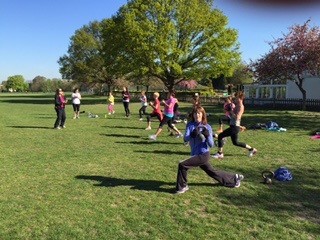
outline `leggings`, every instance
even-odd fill
[[[200,167],[206,174],[217,181],[221,184],[226,187],[234,187],[236,183],[236,178],[235,174],[219,170],[213,168],[209,161],[210,160],[210,156],[209,152],[207,152],[201,155],[195,155],[179,163],[178,168],[177,181],[176,186],[176,190],[178,191],[187,186],[187,173],[188,169],[196,167]]]
[[[159,125],[159,128],[162,128],[167,122],[167,125],[170,127],[168,128],[174,129],[173,122],[172,124],[173,120],[173,117],[169,117],[165,115],[164,115]]]
[[[239,126],[229,125],[231,126],[218,135],[218,146],[219,148],[223,147],[224,142],[223,139],[223,138],[228,137],[230,136],[232,140],[233,145],[238,146],[244,148],[246,148],[246,144],[241,142],[238,142],[238,133],[240,132],[240,128]]]

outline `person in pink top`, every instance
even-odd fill
[[[170,92],[169,94],[169,98],[165,101],[166,100],[162,100],[162,105],[163,103],[164,107],[163,117],[155,134],[150,136],[149,137],[150,140],[154,140],[155,141],[160,133],[162,132],[162,129],[165,124],[167,124],[169,128],[173,130],[176,134],[177,138],[182,137],[183,137],[183,135],[173,124],[174,110],[174,106],[177,101],[174,92]]]
[[[225,102],[223,106],[223,108],[225,115],[219,118],[219,130],[218,128],[217,133],[219,133],[223,132],[223,122],[226,122],[229,126],[230,120],[230,111],[233,111],[234,107],[235,109],[235,105],[232,101],[232,96],[228,96],[225,100]]]

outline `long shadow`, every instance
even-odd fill
[[[152,144],[159,144],[176,145],[180,145],[184,144],[181,142],[173,143],[175,142],[160,141],[156,140],[158,141],[152,141],[146,138],[146,140],[142,141],[133,141],[119,142],[119,141],[114,143],[128,144],[132,144],[143,145],[147,144],[151,145]]]
[[[53,129],[53,127],[49,127],[37,126],[8,126],[6,127],[14,128],[29,129]]]
[[[141,137],[140,135],[136,135],[122,134],[115,134],[111,133],[113,134],[99,134],[102,136],[113,137],[128,138],[141,138]]]
[[[115,129],[113,128],[126,129],[132,129],[139,130],[143,130],[146,128],[137,127],[123,126],[102,126],[105,128],[110,128]]]
[[[185,155],[189,156],[190,155],[188,151],[182,152],[184,151],[179,151],[163,150],[153,150],[149,151],[143,150],[138,150],[140,151],[135,151],[133,152],[145,153],[158,154],[162,154],[169,155],[167,154],[174,155],[172,154],[181,155]]]
[[[171,182],[167,182],[155,180],[132,179],[124,179],[109,177],[94,175],[79,175],[75,177],[76,179],[85,180],[89,180],[99,182],[93,185],[99,187],[112,187],[127,186],[131,186],[131,189],[135,190],[152,191],[168,193],[175,193],[175,183]],[[211,183],[191,183],[190,186],[220,186],[219,184]]]

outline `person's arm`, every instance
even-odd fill
[[[214,146],[213,135],[212,129],[210,125],[207,124],[205,128],[202,132],[203,135],[205,136],[207,144],[210,148]]]
[[[189,122],[186,127],[185,133],[184,136],[184,142],[189,142],[191,138],[191,131],[192,133],[191,129],[191,125]]]

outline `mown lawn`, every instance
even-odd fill
[[[192,169],[189,173],[189,191],[181,195],[173,195],[178,161],[189,157],[189,148],[183,145],[181,140],[170,136],[165,130],[154,143],[149,141],[147,136],[155,132],[158,122],[152,122],[153,131],[145,131],[146,122],[138,120],[139,103],[132,103],[130,107],[133,114],[130,118],[125,118],[122,104],[117,102],[115,115],[104,117],[106,110],[106,100],[102,97],[84,96],[82,108],[86,113],[82,114],[80,119],[72,119],[72,105],[67,106],[67,128],[62,130],[53,130],[55,114],[51,95],[37,94],[0,94],[1,130],[0,151],[0,239],[185,239],[320,239],[320,186],[319,182],[320,162],[320,141],[310,140],[310,132],[320,128],[320,113],[293,111],[267,111],[247,109],[243,119],[243,125],[249,126],[255,123],[263,123],[272,120],[288,130],[282,133],[260,130],[248,130],[240,134],[240,140],[258,148],[258,154],[252,158],[248,158],[245,150],[232,146],[230,139],[225,147],[225,159],[220,161],[212,159],[212,163],[216,168],[244,174],[245,178],[239,190],[220,187],[199,169]],[[292,171],[294,178],[291,182],[282,183],[274,181],[273,185],[266,185],[262,183],[261,171],[268,169],[274,170],[281,166],[286,166]],[[219,106],[205,106],[210,115],[209,122],[216,130],[218,117],[223,112]],[[181,112],[185,113],[190,109],[191,103],[182,103]],[[99,118],[88,118],[87,112],[98,114]],[[179,123],[177,127],[184,130],[184,123]]]

